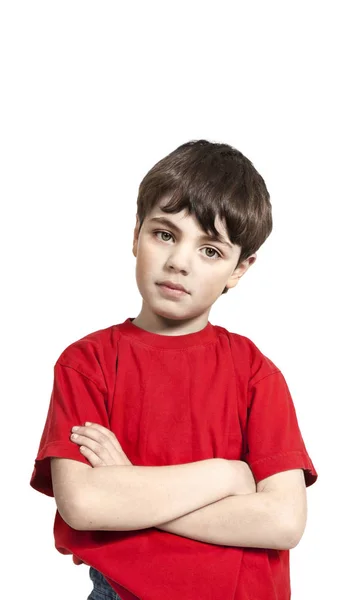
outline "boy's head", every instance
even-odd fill
[[[270,198],[264,180],[245,156],[230,145],[200,140],[185,143],[158,162],[144,177],[139,187],[136,221],[134,233],[133,254],[137,257],[136,270],[137,283],[145,304],[157,314],[170,319],[191,319],[202,314],[208,316],[211,306],[219,296],[235,286],[240,278],[256,259],[256,252],[271,233],[272,222]],[[178,297],[169,296],[158,284],[164,280],[183,285],[189,293]],[[161,221],[156,222],[159,218],[168,219],[172,224]]]

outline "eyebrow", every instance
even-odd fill
[[[164,225],[173,229],[178,233],[181,233],[181,229],[173,222],[171,220],[164,217],[154,217],[149,219],[149,223],[154,222]],[[208,240],[216,242],[228,246],[232,251],[233,246],[228,243],[220,234],[218,236],[214,235],[207,235],[205,234],[199,237],[200,240]]]

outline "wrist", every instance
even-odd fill
[[[230,495],[239,495],[256,493],[256,484],[251,470],[249,466],[245,461],[237,460],[228,460],[229,465],[231,473],[231,490]]]
[[[220,464],[220,468],[221,468],[225,482],[225,487],[227,496],[235,495],[237,493],[236,488],[236,472],[232,463],[236,461],[229,460],[222,458],[217,459]]]

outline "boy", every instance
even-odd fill
[[[280,370],[246,337],[211,324],[207,319],[216,298],[234,287],[256,259],[256,252],[272,231],[271,203],[265,182],[246,157],[229,145],[199,140],[185,143],[156,164],[145,177],[139,187],[133,249],[136,260],[136,281],[143,300],[139,316],[88,335],[67,347],[56,361],[50,405],[30,483],[33,488],[55,498],[57,506],[54,526],[55,546],[62,554],[72,554],[75,564],[87,563],[94,588],[89,599],[110,598],[153,600],[286,600],[290,598],[289,552],[300,540],[306,523],[306,488],[316,482],[317,474],[303,442],[289,388]]]

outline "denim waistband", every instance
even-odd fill
[[[120,596],[118,596],[113,588],[109,584],[106,580],[102,573],[90,566],[89,571],[89,575],[92,582],[93,582],[94,588],[91,593],[86,600],[121,600]]]

